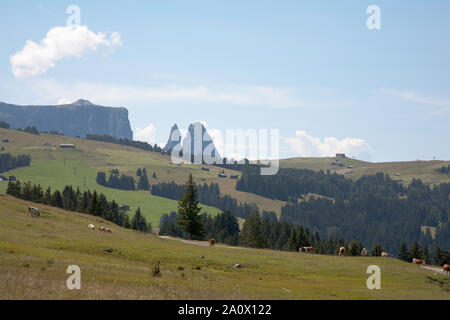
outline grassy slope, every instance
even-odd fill
[[[158,179],[149,178],[152,183],[165,180],[170,181],[175,179],[181,183],[191,171],[195,171],[195,176],[199,181],[203,172],[196,168],[184,169],[178,167],[174,168],[168,164],[169,159],[158,154],[124,146],[53,135],[42,135],[38,136],[12,130],[0,129],[0,139],[8,138],[11,142],[2,144],[6,148],[5,152],[18,153],[26,153],[32,155],[32,163],[30,167],[19,168],[3,174],[8,175],[14,175],[21,181],[30,181],[41,184],[44,188],[49,187],[61,189],[67,185],[78,187],[82,190],[88,189],[97,191],[105,194],[109,200],[114,200],[122,204],[129,204],[132,214],[139,205],[143,213],[152,224],[156,226],[162,213],[166,213],[177,210],[177,201],[151,195],[147,192],[143,191],[134,192],[102,187],[96,183],[96,175],[98,171],[107,171],[117,167],[122,173],[134,175],[138,167],[146,167],[150,175],[155,171]],[[44,147],[44,142],[57,146],[61,143],[74,143],[78,149],[72,150],[61,150]],[[213,207],[202,205],[203,210],[215,215],[219,210]],[[7,184],[4,182],[0,184],[0,192],[5,192]]]
[[[425,184],[436,184],[446,182],[450,182],[450,175],[438,173],[436,169],[444,165],[450,165],[450,161],[416,161],[394,162],[374,163],[346,158],[345,159],[330,157],[322,158],[296,158],[284,159],[280,161],[280,166],[287,168],[301,168],[313,170],[329,170],[357,179],[364,175],[374,174],[378,172],[389,174],[392,179],[401,180],[405,183],[409,184],[413,178],[420,178]],[[344,164],[344,167],[332,165],[331,163],[336,162]],[[349,169],[348,166],[353,166],[354,168]],[[398,176],[394,175],[398,172]]]
[[[206,298],[223,299],[444,299],[450,299],[450,277],[433,273],[394,259],[352,257],[334,257],[252,249],[221,247],[213,248],[183,243],[121,228],[95,217],[40,205],[41,217],[37,219],[29,217],[26,209],[29,203],[6,196],[0,196],[0,299],[72,298],[117,299],[198,299]],[[66,269],[69,264],[77,264],[81,269],[81,290],[68,291],[65,285],[67,277]],[[366,285],[366,267],[373,264],[381,266],[381,290],[367,290]],[[107,226],[114,232],[109,234],[87,228],[88,223]],[[152,277],[152,266],[155,261],[161,261],[161,277]],[[240,263],[244,268],[237,270],[226,266]]]
[[[83,190],[83,177],[86,177],[85,182],[86,189],[95,189],[122,204],[129,204],[134,211],[139,205],[148,219],[155,225],[159,220],[161,213],[176,210],[177,202],[160,197],[151,196],[144,192],[130,192],[101,187],[95,183],[97,171],[108,171],[114,168],[118,168],[123,173],[134,176],[138,168],[145,167],[148,171],[150,183],[174,181],[178,183],[184,183],[191,172],[197,183],[214,182],[224,183],[223,194],[230,194],[242,202],[256,202],[262,208],[279,212],[282,202],[268,199],[248,193],[234,190],[236,180],[216,178],[220,168],[210,166],[210,171],[203,171],[199,165],[182,165],[181,167],[170,165],[170,157],[130,147],[69,137],[43,134],[38,136],[14,130],[0,129],[0,140],[7,138],[10,142],[0,144],[6,148],[5,152],[9,152],[13,154],[27,153],[32,156],[32,166],[9,171],[6,175],[14,175],[24,182],[28,180],[55,188],[61,188],[68,184],[79,187]],[[43,143],[48,143],[53,146],[58,146],[62,143],[72,143],[76,145],[76,150],[61,150],[44,147]],[[209,214],[215,214],[219,209],[207,206],[202,206]],[[0,184],[0,192],[4,192],[6,188],[5,184]],[[230,170],[225,170],[226,173],[238,174],[240,173]],[[151,178],[153,172],[157,174],[157,179]]]
[[[15,175],[21,180],[30,180],[45,186],[61,188],[68,184],[78,186],[83,190],[83,177],[86,177],[85,182],[86,188],[95,189],[122,204],[129,204],[133,212],[139,205],[153,226],[157,224],[162,213],[176,210],[177,205],[176,201],[149,195],[145,192],[133,192],[117,190],[102,187],[96,184],[95,180],[97,171],[108,171],[116,167],[123,173],[134,175],[138,167],[146,167],[150,175],[156,171],[157,179],[150,178],[150,183],[174,181],[178,183],[184,183],[188,174],[192,173],[196,182],[219,182],[222,193],[231,195],[241,202],[257,203],[261,209],[270,210],[280,213],[280,209],[284,205],[283,201],[269,199],[249,193],[235,190],[236,180],[228,179],[220,179],[216,176],[220,169],[216,167],[210,167],[210,171],[203,171],[199,165],[184,165],[180,167],[169,165],[170,157],[129,147],[113,144],[61,136],[43,134],[38,136],[13,130],[0,129],[0,140],[7,138],[10,142],[0,144],[6,148],[5,152],[18,153],[29,153],[33,158],[31,166],[10,171],[5,175]],[[449,162],[436,161],[420,162],[370,163],[352,159],[320,158],[293,158],[281,160],[281,167],[305,168],[315,170],[331,170],[357,178],[365,174],[372,174],[378,171],[382,171],[389,174],[394,178],[408,182],[414,177],[423,179],[426,183],[449,182],[450,176],[438,173],[433,170]],[[44,147],[43,143],[48,143],[54,146],[58,146],[62,143],[75,143],[77,150],[61,150]],[[207,206],[203,206],[209,213],[214,214],[219,210]],[[334,166],[330,163],[338,161],[344,163],[345,167]],[[0,192],[4,192],[6,188],[6,183],[0,183]],[[224,170],[229,174],[240,174],[231,170]],[[355,169],[347,169],[350,164]],[[394,173],[399,173],[400,177],[395,177]]]

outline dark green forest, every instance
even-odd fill
[[[13,156],[9,153],[3,153],[1,154],[0,155],[0,173],[11,170],[18,167],[29,166],[31,162],[31,157],[28,155],[23,154],[21,155]]]
[[[288,202],[281,210],[280,220],[305,226],[326,236],[341,237],[348,239],[357,239],[370,247],[379,242],[387,251],[397,254],[400,244],[404,241],[410,243],[416,240],[424,246],[450,248],[450,183],[444,183],[431,187],[426,185],[420,180],[414,179],[409,186],[404,186],[383,173],[362,177],[355,181],[334,173],[299,169],[281,169],[276,176],[261,176],[258,169],[250,166],[242,170],[242,176],[237,183],[236,189],[275,199],[283,200]],[[436,228],[436,235],[433,239],[429,230],[424,234],[421,230],[421,226],[430,226]],[[320,196],[306,198],[309,193]]]
[[[40,185],[32,184],[28,182],[22,184],[20,181],[13,182],[9,181],[6,193],[15,197],[25,200],[52,206],[64,209],[83,213],[99,217],[112,222],[117,225],[145,232],[151,232],[152,228],[146,221],[139,207],[131,220],[128,214],[120,210],[119,204],[114,201],[109,201],[104,194],[98,194],[95,190],[92,193],[90,190],[82,192],[77,187],[76,191],[72,186],[66,186],[62,191],[56,190],[52,192],[49,186],[44,192]]]
[[[196,185],[198,192],[198,201],[203,204],[216,207],[223,211],[231,211],[236,217],[246,218],[248,214],[259,212],[259,209],[256,204],[242,203],[238,203],[236,199],[228,195],[221,195],[219,186],[217,183],[207,184],[202,184]],[[185,190],[185,185],[177,184],[174,182],[166,183],[160,183],[154,184],[151,189],[151,194],[175,200],[181,199]]]

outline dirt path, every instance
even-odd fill
[[[160,236],[158,235],[159,238],[179,241],[186,244],[190,244],[202,246],[210,246],[209,241],[188,240],[180,238],[167,236]],[[444,272],[442,268],[429,266],[430,265],[425,265],[420,267],[426,270],[440,274],[448,275],[448,274]],[[225,245],[221,244],[217,244],[214,246],[219,247],[237,249],[243,249],[242,247],[238,247]]]
[[[180,238],[173,237],[167,236],[160,236],[158,235],[159,238],[166,239],[174,240],[179,241],[186,244],[190,244],[202,246],[210,246],[209,241],[205,241],[189,240],[184,239]],[[243,249],[240,247],[231,246],[220,244],[215,244],[215,247],[219,247],[237,249]]]
[[[448,274],[444,272],[442,268],[437,267],[433,267],[426,265],[422,266],[422,268],[423,268],[430,271],[441,274]]]

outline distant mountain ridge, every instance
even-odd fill
[[[172,149],[181,142],[181,138],[182,139],[180,131],[177,125],[178,124],[174,124],[171,129],[168,140],[163,150],[166,151],[168,151]]]
[[[165,152],[176,148],[183,153],[183,158],[192,162],[202,162],[206,161],[207,163],[212,162],[206,160],[204,156],[208,156],[212,158],[222,160],[217,150],[211,137],[202,123],[196,122],[189,125],[186,136],[182,139],[178,126],[174,124],[171,129],[168,141],[164,148]]]
[[[121,107],[107,107],[94,104],[87,100],[81,99],[73,103],[61,105],[34,105],[22,106],[0,102],[0,121],[4,121],[10,124],[12,128],[24,128],[28,126],[34,126],[41,131],[56,131],[64,134],[68,136],[77,136],[84,137],[88,134],[108,135],[117,138],[124,138],[132,140],[133,136],[128,116],[128,109]]]

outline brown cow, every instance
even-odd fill
[[[337,255],[341,256],[345,255],[345,249],[346,251],[345,247],[340,247],[339,252],[339,254]]]
[[[386,252],[383,251],[381,254],[382,257],[390,257],[390,254]]]
[[[210,247],[211,247],[215,246],[216,242],[216,240],[212,238],[212,239],[209,240]]]
[[[303,246],[305,247],[301,247],[299,251],[301,253],[314,253],[314,248],[310,246]]]
[[[444,264],[443,268],[443,272],[449,274],[450,274],[450,265],[446,264]]]
[[[413,258],[413,264],[417,264],[419,267],[424,264],[424,261],[421,259],[419,259]]]

